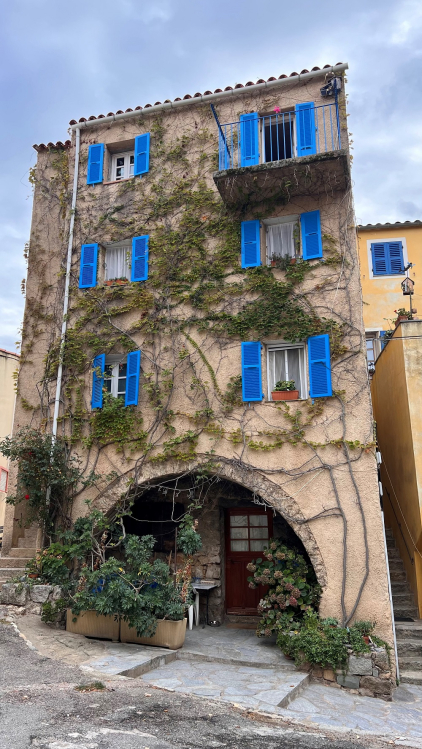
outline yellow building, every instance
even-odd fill
[[[386,526],[391,528],[405,568],[407,578],[419,608],[419,617],[422,617],[422,387],[422,321],[410,320],[399,324],[377,360],[372,382],[372,396],[379,448],[382,456],[380,472]],[[393,587],[400,584],[399,578],[395,584],[392,573]],[[401,583],[402,596],[405,583]]]
[[[0,349],[0,439],[2,439],[10,434],[12,430],[15,402],[14,374],[18,367],[19,355],[15,353]],[[8,487],[8,461],[0,452],[0,539],[3,528],[5,509],[5,500]]]
[[[400,285],[405,275],[403,269],[409,262],[414,265],[409,271],[409,276],[415,283],[415,293],[412,299],[413,306],[422,314],[422,220],[403,222],[361,225],[357,227],[359,256],[363,299],[363,317],[367,343],[368,364],[374,362],[381,352],[383,333],[387,330],[394,328],[394,322],[397,317],[395,310],[404,307],[410,311],[409,296],[404,296]]]

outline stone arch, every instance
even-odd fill
[[[292,528],[304,546],[312,564],[319,583],[323,589],[327,586],[327,573],[324,560],[309,523],[305,518],[297,501],[269,478],[256,469],[253,470],[239,464],[235,465],[223,459],[218,459],[218,466],[207,468],[208,473],[219,476],[241,486],[257,495],[269,506],[274,508]],[[114,480],[95,500],[95,506],[107,513],[128,490],[128,480],[136,478],[137,487],[141,487],[151,481],[158,481],[205,469],[199,461],[188,464],[182,471],[179,463],[168,462],[164,471],[162,465],[150,463],[142,467],[142,475],[135,475],[135,471],[131,470]]]

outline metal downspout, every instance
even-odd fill
[[[80,129],[78,126],[75,130],[76,137],[75,146],[75,160],[70,222],[66,267],[65,286],[63,309],[63,314],[59,358],[59,364],[57,376],[56,387],[53,421],[52,427],[53,443],[56,438],[61,395],[61,389],[63,369],[63,360],[65,341],[67,326],[67,317],[69,298],[70,277],[72,256],[73,238],[78,179],[80,144]]]

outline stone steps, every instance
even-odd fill
[[[36,554],[36,547],[27,547],[20,548],[16,547],[11,548],[9,554],[8,558],[23,558],[27,559],[33,558]]]
[[[36,533],[35,535],[28,537],[19,538],[18,541],[18,547],[19,549],[31,547],[29,548],[35,548],[36,544]]]
[[[0,557],[0,570],[10,569],[13,568],[17,568],[21,569],[25,568],[26,564],[32,557],[24,557],[20,558],[16,557]]]
[[[398,654],[404,656],[413,655],[417,657],[420,656],[422,657],[422,639],[400,639],[397,636],[397,646]]]
[[[417,671],[405,670],[400,672],[400,683],[408,683],[416,685],[422,685],[422,671]]]
[[[422,678],[422,657],[419,658],[414,656],[401,656],[400,654],[399,659],[400,671],[410,671],[414,672],[419,671]]]
[[[393,602],[398,657],[400,673],[400,682],[422,685],[422,623],[419,619],[419,613],[407,579],[404,566],[391,529],[386,529],[387,547]],[[412,621],[400,622],[399,619],[409,619]]]
[[[422,640],[422,620],[417,620],[413,622],[409,622],[397,623],[395,628],[396,630],[396,637],[398,642],[405,642],[409,641]]]

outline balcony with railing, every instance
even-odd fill
[[[346,151],[342,149],[342,137],[338,101],[316,107],[313,103],[298,104],[293,110],[260,116],[256,113],[242,115],[238,122],[220,124],[216,116],[219,132],[219,170],[213,177],[225,202],[230,205],[242,204],[247,200],[258,202],[274,197],[278,192],[287,199],[300,194],[317,194],[327,189],[341,190],[346,188],[349,178],[349,169]]]

